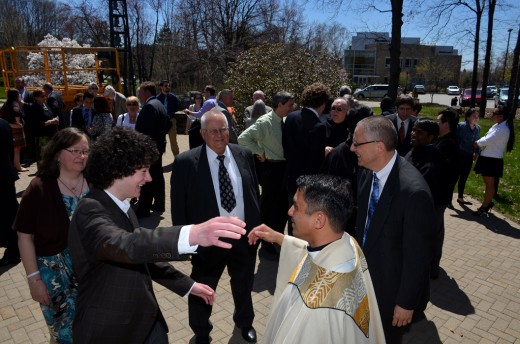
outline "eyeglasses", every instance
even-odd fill
[[[227,134],[228,132],[228,128],[221,128],[219,129],[204,129],[206,132],[213,136],[215,136],[219,134]]]
[[[343,109],[343,108],[339,106],[340,107],[333,106],[332,105],[331,110],[342,111]]]
[[[367,144],[378,142],[381,142],[378,140],[371,140],[373,141],[368,141],[359,143],[353,142],[352,145],[357,148],[360,146]]]
[[[88,157],[88,156],[90,152],[89,150],[85,150],[71,149],[64,149],[69,152],[74,156],[77,157],[83,156]]]

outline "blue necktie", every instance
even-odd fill
[[[367,234],[370,226],[371,218],[377,206],[379,198],[379,180],[376,175],[377,174],[373,173],[373,178],[372,191],[370,197],[368,209],[366,222],[365,229],[363,236],[362,246],[363,248],[366,241]]]

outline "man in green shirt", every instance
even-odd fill
[[[283,233],[286,226],[288,206],[287,192],[284,179],[286,167],[286,163],[282,143],[282,133],[283,119],[287,114],[293,110],[294,100],[294,96],[290,92],[280,91],[273,98],[273,110],[257,119],[257,121],[240,135],[238,139],[239,144],[248,148],[254,153],[258,160],[257,169],[262,190],[260,205],[260,209],[262,222],[279,232]],[[271,245],[268,249],[266,245],[267,250],[272,249]]]

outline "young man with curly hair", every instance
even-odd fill
[[[168,261],[186,259],[200,247],[213,245],[224,248],[231,248],[231,244],[218,239],[223,238],[239,239],[245,233],[244,222],[235,218],[213,218],[203,224],[152,229],[140,228],[135,214],[127,199],[139,196],[143,185],[151,180],[149,168],[157,160],[159,153],[156,145],[150,137],[125,127],[118,127],[102,135],[91,148],[85,174],[91,186],[91,192],[80,201],[72,219],[69,232],[69,243],[73,265],[79,282],[77,309],[73,327],[74,343],[168,343],[168,328],[153,292],[152,280],[182,296],[190,294],[202,298],[208,305],[215,301],[215,291],[206,285],[197,283],[171,266]]]
[[[282,135],[282,143],[284,151],[284,155],[287,162],[287,189],[290,202],[296,191],[296,181],[298,177],[302,175],[319,173],[321,167],[325,159],[326,134],[326,125],[320,120],[320,116],[325,109],[331,97],[330,89],[322,83],[318,82],[307,86],[302,93],[301,100],[302,109],[291,113],[287,117],[283,126]],[[289,224],[289,234],[292,234],[292,228]]]

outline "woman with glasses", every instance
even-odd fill
[[[481,206],[473,214],[476,216],[487,215],[494,205],[492,200],[496,192],[496,188],[495,183],[497,179],[502,177],[504,164],[503,158],[505,151],[509,152],[513,149],[514,143],[514,131],[513,118],[510,116],[509,111],[505,106],[499,105],[493,112],[492,119],[495,123],[488,131],[485,136],[481,138],[474,143],[474,147],[480,149],[481,151],[474,168],[475,173],[483,176],[485,187],[485,192],[484,199]]]
[[[201,108],[204,101],[202,94],[200,92],[197,92],[193,93],[193,99],[194,103],[190,105],[188,109],[193,112],[198,112]],[[193,120],[188,117],[186,123],[185,134],[188,135],[188,132]]]
[[[18,240],[21,259],[25,270],[32,298],[39,303],[50,331],[51,339],[50,343],[72,343],[72,326],[75,310],[75,301],[77,294],[77,283],[72,268],[69,250],[67,245],[70,220],[80,199],[89,192],[88,184],[83,175],[89,152],[89,143],[86,134],[76,128],[65,128],[57,133],[45,147],[42,159],[38,167],[37,174],[23,194],[13,227],[18,233]]]
[[[134,96],[131,96],[126,99],[126,104],[128,112],[123,114],[119,115],[117,121],[116,126],[123,126],[128,127],[132,129],[136,129],[135,128],[136,121],[139,114],[139,108],[140,104],[138,98]]]

